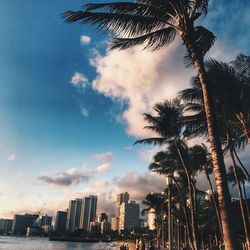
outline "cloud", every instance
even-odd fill
[[[94,155],[93,159],[96,161],[100,162],[104,162],[112,164],[110,163],[112,163],[114,159],[114,154],[113,156],[112,152],[105,152],[107,153],[98,154]]]
[[[80,41],[82,45],[88,45],[91,41],[91,37],[90,37],[86,35],[82,35],[80,38]]]
[[[16,161],[16,155],[14,154],[12,154],[6,158],[6,160],[11,162]]]
[[[44,175],[38,176],[38,180],[39,180],[49,185],[51,185],[55,187],[68,187],[72,185],[76,185],[81,183],[85,183],[92,179],[97,175],[108,171],[110,167],[110,164],[103,164],[94,169],[95,170],[85,168],[81,169],[72,168],[67,171],[63,172],[59,172],[52,175]]]
[[[141,173],[134,171],[128,173],[122,177],[117,177],[110,181],[102,179],[93,180],[90,185],[81,192],[77,193],[74,198],[81,198],[93,194],[98,196],[97,213],[105,212],[109,214],[109,216],[114,216],[115,203],[117,198],[117,194],[127,191],[130,195],[130,200],[136,200],[139,202],[150,192],[162,192],[165,187],[165,182],[163,177],[149,172]]]
[[[77,72],[75,72],[71,79],[71,84],[72,82],[73,86],[78,87],[80,87],[84,89],[88,83],[88,79],[87,78],[84,74]]]
[[[149,131],[142,129],[146,124],[142,116],[143,113],[152,111],[152,106],[158,101],[175,97],[177,92],[187,86],[189,82],[190,70],[186,69],[183,64],[183,55],[184,51],[182,47],[179,47],[179,42],[175,42],[167,49],[159,51],[153,53],[142,49],[140,46],[123,51],[107,51],[105,55],[101,55],[95,52],[90,61],[92,65],[96,68],[97,76],[92,84],[94,90],[116,101],[127,103],[127,107],[121,116],[127,127],[126,130],[129,135],[138,136],[142,137],[152,135]]]

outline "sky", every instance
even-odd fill
[[[0,162],[0,217],[12,217],[14,213],[35,212],[54,214],[56,210],[63,210],[67,208],[69,199],[91,194],[98,194],[98,211],[112,211],[115,196],[120,192],[128,191],[132,199],[141,200],[149,191],[160,192],[164,189],[165,182],[163,178],[147,171],[150,161],[159,148],[132,145],[137,139],[151,136],[150,132],[142,128],[146,125],[142,117],[143,112],[152,112],[152,107],[155,102],[175,97],[178,91],[189,86],[189,78],[196,73],[192,70],[184,67],[183,58],[184,48],[178,39],[167,48],[153,53],[137,47],[124,51],[108,51],[109,35],[97,32],[92,26],[76,24],[65,24],[59,15],[66,10],[78,10],[89,1],[79,0],[70,1],[66,0],[0,0]],[[201,23],[214,33],[218,39],[208,56],[227,62],[233,60],[240,52],[249,55],[250,6],[247,0],[211,0],[208,15]],[[249,167],[250,162],[249,149],[241,154],[244,163]]]

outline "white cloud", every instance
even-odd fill
[[[8,161],[12,161],[10,162],[15,161],[16,161],[16,155],[14,154],[12,154],[5,159]]]
[[[110,164],[112,163],[114,159],[114,154],[113,156],[112,152],[105,152],[107,153],[98,154],[94,155],[93,159],[96,161],[101,162],[109,163]]]
[[[86,87],[88,83],[88,79],[87,78],[84,74],[77,72],[75,72],[71,79],[71,83],[74,85],[72,86],[84,88]]]
[[[91,41],[91,37],[90,37],[86,35],[82,35],[80,38],[80,41],[82,45],[88,45]]]
[[[188,85],[190,76],[190,70],[185,69],[183,62],[183,50],[176,42],[167,49],[155,52],[151,52],[143,50],[139,47],[137,47],[123,51],[109,51],[103,56],[95,52],[91,60],[91,64],[95,67],[98,74],[92,85],[94,90],[116,100],[127,103],[128,107],[121,116],[127,125],[127,133],[130,135],[144,137],[153,134],[142,128],[146,125],[141,114],[152,111],[152,106],[158,101],[175,97],[176,93]]]

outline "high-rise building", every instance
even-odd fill
[[[82,201],[81,215],[80,222],[80,228],[86,231],[90,231],[90,222],[94,222],[96,217],[97,201],[97,196],[91,195],[88,197],[84,197]]]
[[[5,219],[0,218],[0,234],[3,234],[4,233],[5,223]]]
[[[26,214],[22,215],[15,215],[12,227],[12,234],[15,235],[25,235],[28,227],[32,227],[34,223],[37,219],[40,216],[37,214]]]
[[[67,212],[65,211],[57,211],[55,223],[55,228],[54,228],[56,232],[63,233],[65,232],[66,226],[67,216]]]
[[[115,212],[115,216],[119,218],[120,216],[120,205],[124,202],[126,202],[126,204],[129,200],[129,193],[125,192],[123,193],[121,193],[117,195],[116,208]]]
[[[12,231],[13,219],[5,219],[5,221],[4,234],[9,235],[10,235]]]
[[[123,230],[135,228],[139,228],[140,226],[140,217],[139,219],[140,207],[138,203],[137,205],[135,201],[130,201],[128,202],[123,202],[120,206],[119,228],[119,230]]]
[[[69,208],[67,216],[67,226],[66,226],[68,231],[72,232],[80,228],[80,217],[81,213],[82,201],[81,199],[74,199],[76,200],[71,200],[69,203]]]
[[[43,215],[45,216],[42,216],[41,221],[41,226],[45,226],[46,225],[51,226],[52,222],[52,217],[47,215]]]

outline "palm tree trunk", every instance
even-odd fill
[[[176,180],[174,176],[173,175],[173,180],[176,186],[177,190],[179,193],[181,197],[181,199],[182,207],[186,223],[186,227],[188,236],[189,245],[190,245],[192,249],[196,249],[194,247],[192,234],[191,233],[190,220],[188,215],[188,211],[187,207],[186,200],[184,197],[180,187],[177,180]]]
[[[233,169],[235,177],[236,184],[238,192],[240,204],[240,206],[242,218],[244,228],[246,243],[249,248],[250,246],[250,233],[249,222],[247,216],[246,209],[243,197],[241,188],[239,179],[238,174],[237,168],[234,156],[232,148],[230,146],[230,154],[232,161],[233,165]]]
[[[192,59],[193,64],[197,72],[202,88],[204,103],[206,114],[206,118],[209,138],[214,169],[214,174],[217,188],[219,205],[222,223],[224,241],[225,245],[225,250],[235,250],[239,249],[238,246],[235,232],[234,231],[234,226],[232,213],[232,209],[229,190],[226,176],[226,172],[225,167],[221,145],[218,134],[217,130],[217,126],[215,118],[215,114],[211,100],[211,95],[208,88],[209,87],[209,83],[203,60],[203,56],[201,56],[196,47],[194,41],[193,37],[182,34],[182,38]]]
[[[194,202],[194,197],[193,193],[192,180],[189,172],[187,166],[186,166],[182,156],[181,152],[179,148],[178,141],[176,141],[176,145],[177,151],[186,175],[188,183],[188,186],[190,194],[190,206],[191,216],[192,232],[194,243],[194,248],[195,250],[199,250],[200,248],[200,244],[198,234],[198,225],[196,220],[196,216]]]
[[[218,222],[221,236],[223,239],[223,232],[222,228],[220,215],[218,209],[217,202],[216,202],[214,193],[212,185],[211,180],[208,173],[206,166],[204,169],[205,169],[206,178],[207,178],[209,185],[211,193],[212,198],[214,205],[215,209]]]

